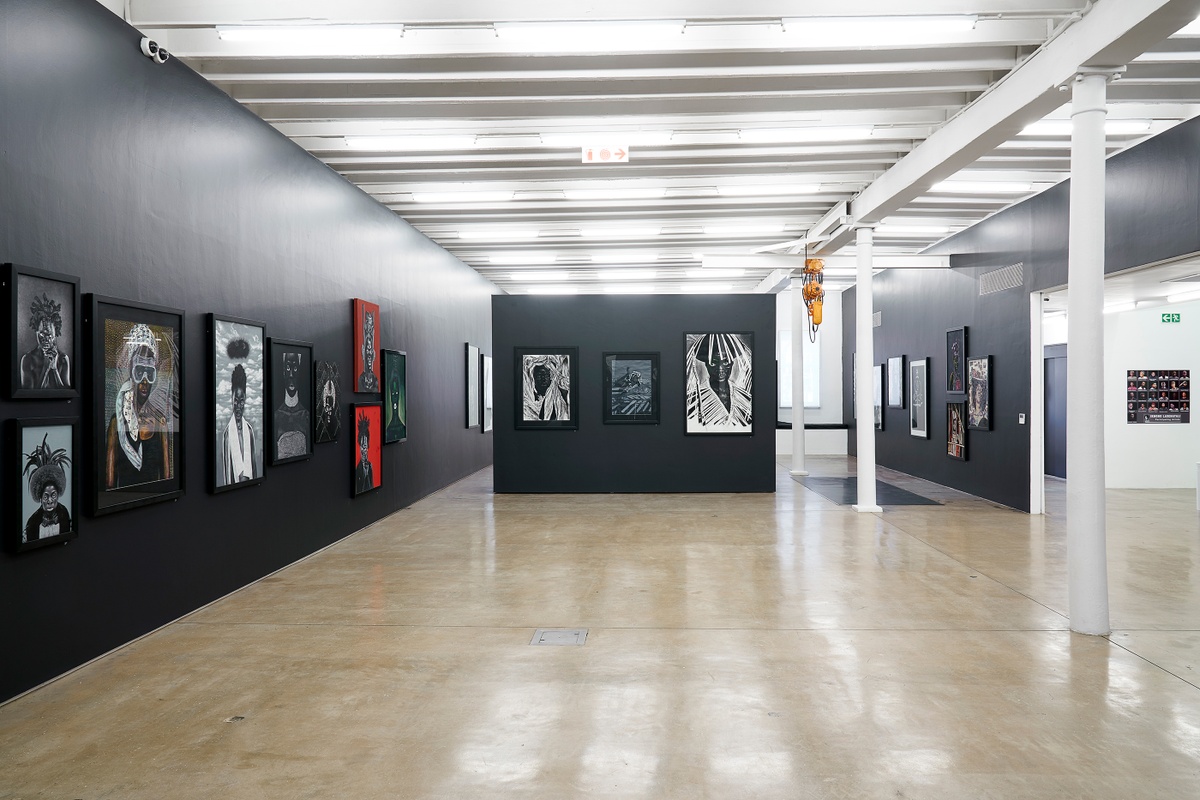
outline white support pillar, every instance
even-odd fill
[[[857,503],[853,507],[856,512],[879,513],[883,509],[876,504],[876,461],[874,417],[873,362],[873,225],[858,225],[856,244],[857,269],[856,288],[856,354],[855,375],[857,386],[855,402],[857,450]]]
[[[1117,73],[1116,69],[1080,71],[1073,83],[1068,278],[1067,492],[1068,587],[1070,628],[1079,633],[1104,635],[1110,632],[1107,578],[1103,398],[1103,311],[1105,240],[1105,153],[1106,85]]]
[[[792,321],[791,339],[792,355],[792,463],[790,474],[794,477],[802,477],[808,475],[805,465],[805,424],[804,397],[804,362],[803,345],[808,329],[808,315],[803,296],[803,278],[791,278],[792,305],[791,309]]]

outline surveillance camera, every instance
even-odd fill
[[[159,47],[154,57],[155,61],[160,64],[165,63],[170,57],[170,53],[163,48]]]
[[[149,58],[155,58],[159,51],[159,47],[157,43],[147,37],[143,37],[140,42],[140,47],[142,54]]]

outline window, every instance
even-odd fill
[[[803,338],[804,374],[804,408],[820,408],[820,332],[818,331],[816,343],[812,341],[806,334]],[[779,341],[777,351],[779,355],[779,408],[792,408],[792,363],[791,330],[778,331]]]

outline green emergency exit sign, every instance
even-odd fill
[[[1181,313],[1162,313],[1161,318],[1162,323],[1181,323]]]

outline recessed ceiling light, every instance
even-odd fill
[[[509,280],[516,282],[539,281],[553,281],[560,282],[570,280],[569,272],[557,270],[536,270],[534,271],[522,271],[509,273]]]
[[[612,281],[637,280],[652,280],[656,278],[658,274],[657,270],[649,269],[608,269],[598,271],[597,275],[601,280]]]
[[[556,253],[509,253],[493,254],[488,257],[489,263],[501,265],[526,265],[553,264],[556,260]]]

